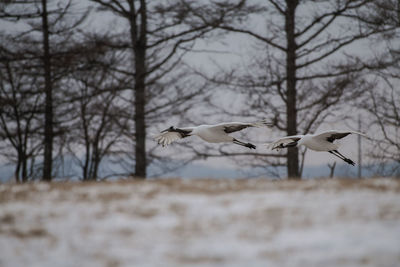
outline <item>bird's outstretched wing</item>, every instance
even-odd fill
[[[314,138],[319,139],[333,143],[336,139],[340,139],[345,137],[351,134],[357,134],[366,137],[368,137],[364,134],[359,132],[353,131],[347,131],[329,130],[331,131],[327,131],[320,134],[315,135]]]
[[[163,147],[168,145],[177,140],[182,138],[182,136],[180,133],[176,132],[162,132],[154,137],[154,140],[158,142],[159,145],[160,143]]]
[[[271,143],[267,143],[265,144],[269,149],[274,150],[276,149],[278,152],[281,148],[285,147],[283,146],[290,143],[299,141],[304,135],[296,135],[294,136],[287,136],[279,139]]]
[[[222,129],[225,133],[231,133],[239,131],[249,127],[272,127],[273,125],[272,123],[268,122],[266,121],[268,120],[262,120],[252,123],[235,122],[221,123],[211,127],[209,128],[218,128]]]
[[[179,139],[181,139],[189,136],[193,129],[193,127],[187,127],[185,128],[179,128],[167,129],[163,131],[159,134],[155,136],[154,135],[154,140],[155,140],[164,147]]]

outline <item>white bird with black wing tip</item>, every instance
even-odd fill
[[[272,143],[266,144],[270,149],[278,151],[283,148],[296,147],[303,145],[308,148],[315,151],[325,151],[330,153],[345,161],[345,162],[354,166],[356,164],[351,159],[347,158],[338,152],[339,144],[333,142],[336,140],[343,138],[351,134],[357,134],[366,137],[368,137],[364,134],[359,132],[351,131],[343,131],[332,130],[317,134],[311,134],[290,136],[284,137],[277,140]]]
[[[274,125],[263,120],[257,122],[251,123],[233,122],[216,124],[214,125],[201,125],[194,127],[189,127],[179,128],[172,126],[164,130],[154,138],[157,142],[163,146],[166,146],[179,139],[180,139],[195,135],[199,137],[205,141],[211,143],[216,143],[231,142],[235,144],[247,147],[251,149],[255,149],[256,147],[254,144],[241,142],[228,134],[242,130],[249,127],[271,127]]]

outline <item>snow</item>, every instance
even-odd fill
[[[222,266],[400,266],[400,180],[391,179],[276,181],[257,179],[232,180],[226,179],[202,179],[196,180],[165,179],[144,181],[123,181],[92,183],[37,183],[20,185],[0,184],[0,266]]]

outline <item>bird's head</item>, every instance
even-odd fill
[[[284,143],[280,143],[275,145],[270,149],[272,150],[276,150],[278,152],[287,147]]]
[[[279,151],[283,148],[285,148],[285,147],[283,143],[279,143],[281,144],[276,145],[271,149],[274,150]]]
[[[160,132],[164,133],[162,132],[168,132],[173,131],[176,129],[172,126],[170,126],[170,127]]]
[[[279,145],[277,145],[273,143],[267,143],[265,144],[268,149],[275,150],[279,151],[280,150]]]

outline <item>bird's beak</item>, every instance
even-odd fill
[[[275,147],[273,143],[267,143],[266,146],[267,148],[273,150],[278,149],[278,148],[276,145]]]
[[[161,133],[165,132],[169,132],[174,130],[174,127],[172,126],[162,131]]]

